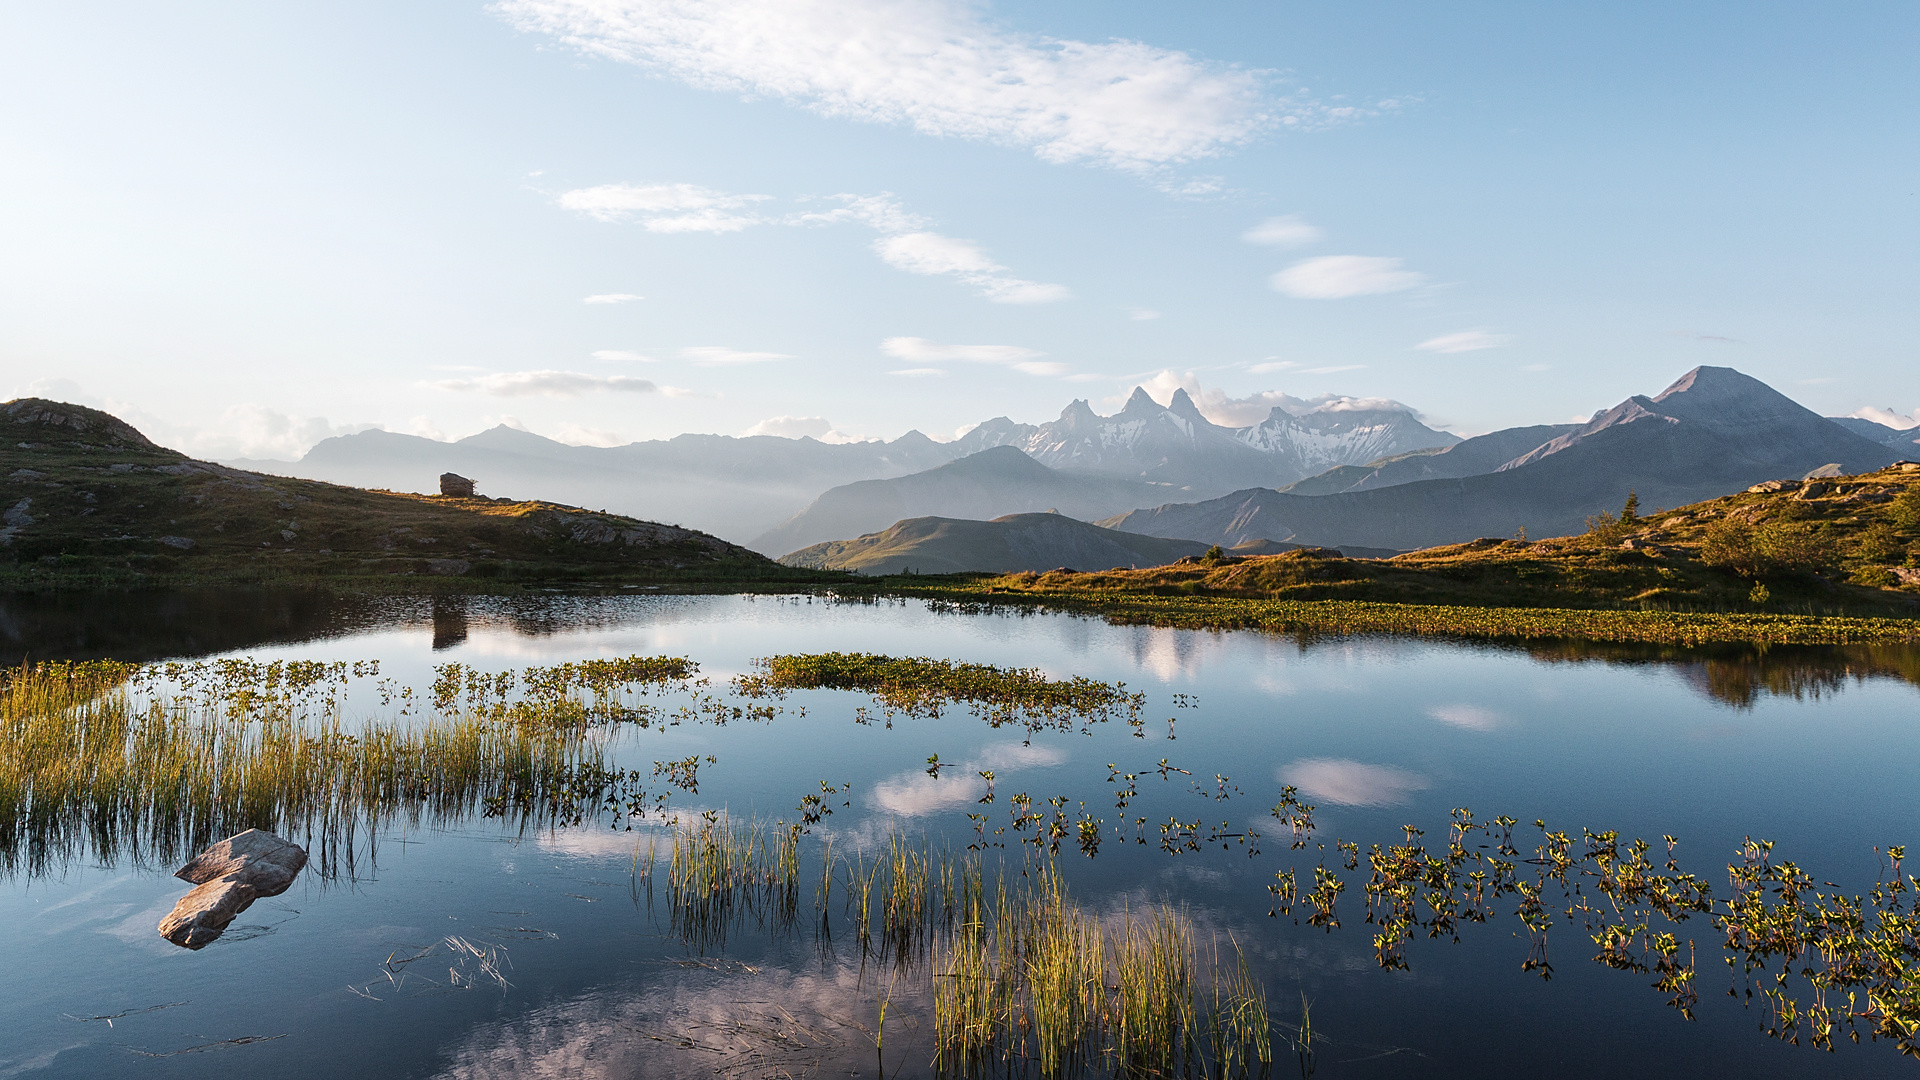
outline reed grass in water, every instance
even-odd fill
[[[172,863],[235,831],[258,827],[308,841],[322,874],[353,869],[356,843],[390,824],[457,820],[485,812],[530,823],[577,821],[623,779],[609,766],[592,720],[628,707],[613,681],[619,674],[660,681],[690,672],[630,666],[629,670],[530,669],[547,683],[518,700],[450,702],[423,720],[409,718],[404,700],[397,719],[372,718],[354,727],[342,720],[341,690],[350,676],[370,676],[372,665],[222,663],[145,669],[115,662],[45,663],[14,669],[0,686],[0,872],[42,874],[88,854],[107,862]]]
[[[980,1075],[1036,1068],[1042,1076],[1266,1075],[1272,1060],[1265,990],[1252,976],[1236,944],[1233,964],[1224,966],[1217,946],[1203,950],[1188,918],[1164,904],[1101,918],[1078,905],[1051,863],[1036,863],[1015,889],[1000,879],[988,906],[983,889],[968,892],[935,969],[936,1066],[945,1073]],[[961,877],[979,881],[976,862]]]

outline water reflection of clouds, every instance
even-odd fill
[[[1492,731],[1501,724],[1502,718],[1496,713],[1483,707],[1466,703],[1453,703],[1433,706],[1426,711],[1430,718],[1453,727],[1480,732]]]
[[[900,817],[927,816],[976,802],[986,792],[986,782],[978,775],[982,770],[999,771],[1058,766],[1067,760],[1067,755],[1057,748],[1009,743],[986,746],[973,759],[955,764],[937,778],[921,770],[910,770],[875,784],[868,795],[868,803],[875,808]]]
[[[1311,801],[1342,806],[1381,807],[1407,804],[1412,793],[1430,788],[1430,781],[1423,775],[1394,767],[1342,759],[1310,758],[1297,760],[1279,768],[1276,774],[1281,783],[1295,787]]]
[[[875,1048],[869,1026],[877,1012],[877,996],[884,991],[897,1014],[911,1016],[931,1013],[930,994],[917,979],[885,981],[844,960],[800,970],[719,960],[662,960],[659,975],[642,985],[600,989],[544,1004],[520,1016],[480,1025],[451,1050],[450,1062],[438,1075],[449,1080],[489,1080],[497,1077],[590,1080],[618,1077],[842,1075],[874,1063]],[[886,1033],[887,1067],[930,1059],[926,1037],[909,1025],[889,1021]]]

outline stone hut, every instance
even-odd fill
[[[475,497],[475,481],[450,472],[441,474],[439,479],[440,491],[441,496],[464,497]]]

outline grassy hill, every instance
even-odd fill
[[[705,533],[552,503],[400,494],[271,476],[195,460],[152,443],[124,421],[95,410],[33,398],[0,405],[0,588],[101,585],[324,581],[401,588],[441,586],[482,588],[521,582],[815,581],[829,576],[788,567]]]
[[[1155,566],[1205,551],[1206,545],[1190,541],[1141,536],[1107,529],[1054,513],[1029,513],[1003,516],[987,521],[924,517],[903,520],[882,531],[850,540],[819,543],[783,557],[788,565],[852,571],[869,575],[911,573],[938,574],[976,570],[1004,572],[1076,565]]]
[[[1307,549],[1273,556],[1192,560],[1154,569],[1076,574],[1012,575],[989,582],[992,588],[1019,591],[1123,592],[1316,600],[1331,599],[1417,603],[1720,611],[1789,610],[1899,615],[1920,613],[1920,464],[1902,463],[1877,472],[1808,482],[1774,481],[1743,493],[1630,520],[1597,519],[1585,534],[1536,541],[1488,538],[1412,552],[1386,560],[1352,560],[1331,549]]]

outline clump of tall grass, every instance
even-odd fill
[[[309,840],[322,874],[353,868],[357,837],[372,838],[385,824],[456,820],[484,812],[529,823],[579,820],[623,775],[608,766],[600,741],[575,713],[521,700],[515,708],[462,710],[420,721],[372,718],[354,727],[342,719],[340,687],[364,666],[221,662],[146,670],[113,662],[36,664],[10,671],[0,686],[0,872],[40,873],[89,853],[105,861],[173,862],[220,837],[255,827]]]
[[[673,930],[691,947],[703,952],[724,946],[729,930],[743,915],[781,931],[794,925],[798,904],[800,873],[798,853],[800,830],[797,826],[753,821],[737,822],[723,811],[706,811],[678,825],[673,834],[668,869],[668,892]]]
[[[936,965],[935,1007],[936,1068],[949,1073],[984,1074],[1029,1065],[1048,1077],[1072,1074],[1146,1075],[1265,1075],[1272,1059],[1265,992],[1235,945],[1232,965],[1222,965],[1218,947],[1203,951],[1189,919],[1164,904],[1100,919],[1074,902],[1056,868],[1044,863],[1030,867],[1019,889],[999,881],[990,907],[983,902],[965,906]]]

